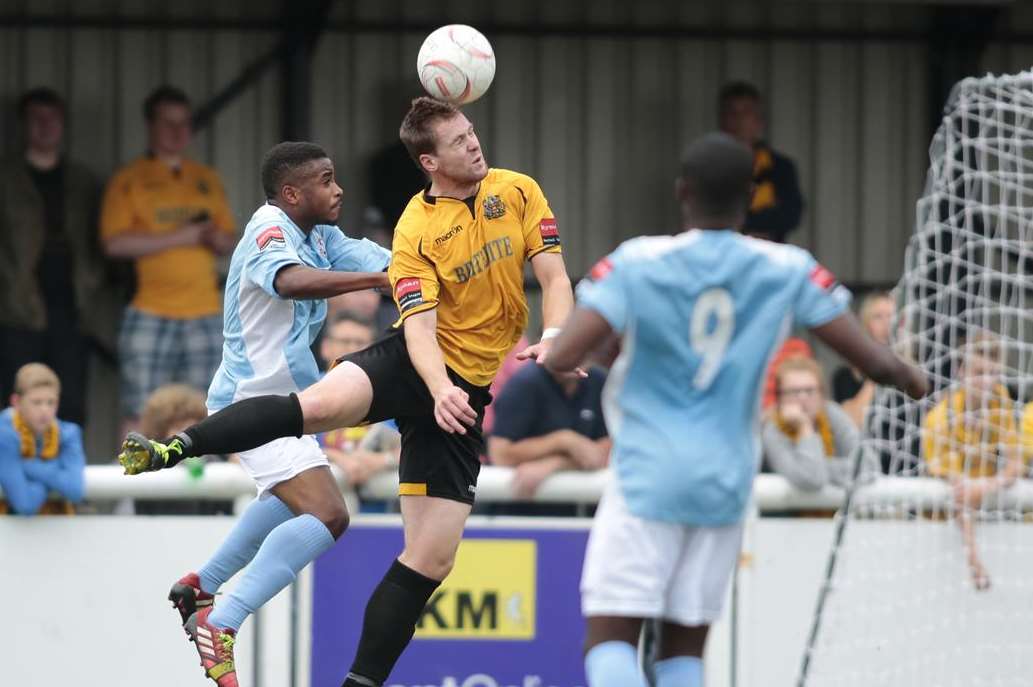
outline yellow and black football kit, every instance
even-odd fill
[[[399,493],[436,496],[472,503],[484,445],[481,427],[484,409],[491,399],[488,389],[505,356],[523,333],[528,313],[523,281],[525,262],[541,252],[561,252],[557,223],[539,186],[530,176],[493,168],[483,180],[475,196],[465,199],[429,196],[425,191],[412,198],[396,226],[389,277],[400,314],[396,331],[364,350],[344,357],[367,372],[373,387],[373,402],[366,421],[396,418],[402,435]],[[409,358],[401,325],[408,316],[436,308],[438,341],[452,382],[467,392],[478,419],[465,435],[447,433],[438,426],[433,416],[433,400]]]

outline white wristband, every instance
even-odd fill
[[[542,341],[554,338],[559,335],[561,329],[558,327],[550,327],[552,328],[547,328],[542,332],[541,339]]]

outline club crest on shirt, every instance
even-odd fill
[[[285,245],[285,239],[282,230],[279,226],[273,226],[262,231],[256,239],[259,250],[265,250],[270,244],[277,243],[281,245]]]
[[[485,217],[488,219],[496,219],[501,217],[505,214],[506,210],[505,204],[499,196],[495,195],[488,195],[483,202]]]

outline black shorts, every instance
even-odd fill
[[[365,422],[373,423],[395,418],[401,433],[401,450],[399,470],[399,495],[428,495],[473,504],[484,445],[482,426],[485,408],[491,401],[490,388],[473,385],[448,368],[447,373],[454,384],[469,394],[469,403],[477,414],[476,424],[467,428],[466,434],[449,433],[440,428],[434,417],[434,403],[429,391],[410,360],[403,331],[396,330],[362,350],[342,357],[338,362],[350,362],[361,368],[371,380],[373,399]]]

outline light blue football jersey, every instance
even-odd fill
[[[307,235],[279,208],[266,203],[255,212],[232,256],[224,295],[224,335],[223,358],[209,389],[207,404],[211,413],[239,400],[263,394],[283,394],[303,389],[319,380],[319,369],[310,348],[321,330],[327,311],[325,299],[297,300],[281,297],[275,291],[274,280],[278,270],[289,265],[301,265],[324,270],[367,272],[383,272],[390,260],[390,252],[370,241],[349,239],[336,226],[318,225]]]
[[[806,250],[753,239],[729,230],[692,230],[673,237],[644,237],[625,242],[613,254],[600,262],[578,288],[579,306],[597,311],[622,338],[622,348],[604,390],[604,411],[614,442],[611,460],[630,511],[642,518],[702,526],[718,526],[740,521],[748,500],[760,453],[758,426],[760,394],[768,363],[795,323],[807,327],[820,326],[843,314],[851,296]]]

